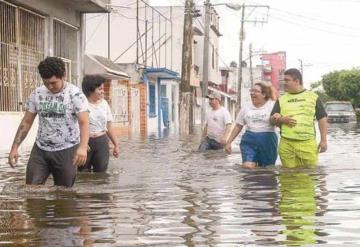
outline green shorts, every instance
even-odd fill
[[[287,138],[281,138],[279,146],[279,155],[283,166],[288,168],[303,167],[313,167],[317,165],[318,161],[318,149],[317,144],[315,139],[312,139],[303,141],[286,139]]]

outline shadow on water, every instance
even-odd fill
[[[278,166],[262,169],[247,170],[240,167],[241,159],[238,147],[234,147],[234,155],[226,156],[222,150],[202,153],[196,151],[200,139],[198,135],[180,138],[172,133],[164,133],[161,137],[153,135],[146,139],[134,136],[121,139],[121,154],[119,159],[111,159],[107,174],[78,173],[76,185],[71,189],[53,187],[51,179],[45,186],[28,187],[23,185],[27,152],[21,159],[17,169],[10,169],[6,163],[6,154],[0,154],[0,245],[13,246],[245,246],[264,245],[273,246],[284,245],[295,246],[320,244],[341,245],[360,245],[360,238],[358,233],[360,214],[360,189],[358,160],[360,159],[360,130],[356,127],[348,128],[342,125],[329,127],[329,152],[320,155],[320,164],[317,168],[309,170],[290,170],[282,169]]]

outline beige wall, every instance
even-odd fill
[[[0,124],[1,134],[0,151],[9,152],[16,133],[18,127],[24,114],[23,113],[11,112],[0,112]],[[38,119],[37,116],[30,131],[20,147],[20,152],[30,149],[34,142],[36,137],[38,124]]]

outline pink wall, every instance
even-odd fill
[[[271,81],[272,85],[276,88],[279,93],[280,89],[280,84],[279,79],[281,74],[285,71],[286,67],[286,52],[274,52],[276,53],[272,53],[264,54],[261,56],[261,60],[265,61],[264,62],[264,68],[263,75],[265,80],[267,80]],[[271,67],[271,71],[266,69],[270,69]]]

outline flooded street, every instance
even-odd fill
[[[24,186],[24,175],[27,156],[22,157],[17,169],[11,169],[6,162],[6,154],[1,154],[0,165],[0,246],[207,246],[306,245],[323,244],[337,246],[351,246],[360,245],[359,229],[360,225],[360,128],[347,128],[343,126],[330,126],[328,138],[328,151],[320,156],[320,164],[316,169],[302,170],[283,170],[278,166],[268,169],[245,170],[239,167],[241,160],[238,146],[233,146],[234,154],[228,157],[222,152],[197,153],[199,137],[194,136],[185,141],[171,135],[163,138],[151,137],[144,140],[140,138],[122,139],[120,159],[112,159],[107,174],[92,174],[80,173],[73,189],[51,188],[52,180],[47,181],[49,186],[29,189]]]

